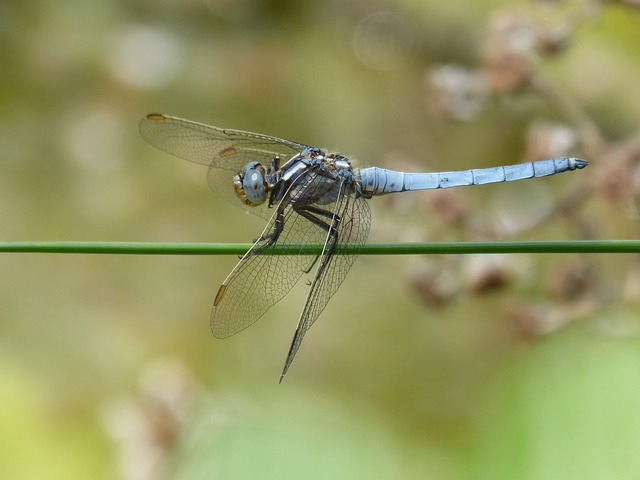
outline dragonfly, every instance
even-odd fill
[[[356,169],[346,156],[276,137],[238,130],[219,128],[154,112],[142,118],[138,129],[145,140],[159,149],[186,160],[208,166],[207,183],[214,192],[267,222],[263,231],[225,279],[215,295],[209,325],[216,338],[227,338],[247,328],[263,316],[268,309],[284,297],[304,274],[309,274],[309,291],[291,342],[280,377],[280,383],[288,371],[305,335],[341,285],[368,237],[371,221],[371,215],[367,200],[375,196],[399,192],[493,183],[547,176],[584,168],[589,163],[579,158],[554,158],[512,165],[447,172],[414,173],[400,172],[377,167]],[[297,249],[290,255],[275,254],[278,247],[284,245]],[[312,246],[322,246],[313,252]]]

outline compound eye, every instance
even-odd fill
[[[268,189],[266,181],[264,168],[257,162],[249,162],[243,169],[240,175],[242,179],[242,187],[244,194],[250,205],[256,206],[265,202],[267,197],[267,191]]]

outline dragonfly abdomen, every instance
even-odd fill
[[[512,165],[449,172],[415,173],[398,172],[376,167],[366,168],[359,171],[362,193],[366,196],[406,191],[445,188],[495,183],[547,176],[572,170],[584,168],[588,163],[582,159],[565,157],[549,159]]]

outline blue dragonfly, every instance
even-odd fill
[[[214,299],[210,320],[211,330],[216,338],[225,338],[240,332],[261,318],[268,309],[284,297],[304,274],[311,274],[310,289],[286,357],[280,380],[284,378],[300,346],[305,334],[322,312],[345,278],[366,240],[370,230],[371,216],[367,200],[374,196],[407,191],[485,184],[548,176],[585,167],[588,162],[577,158],[554,158],[512,165],[450,172],[406,173],[375,167],[355,169],[347,157],[295,142],[260,134],[210,126],[162,114],[149,114],[142,118],[139,127],[142,137],[153,146],[181,158],[208,167],[207,181],[213,191],[248,211],[265,219],[267,223],[262,233],[223,282]],[[301,246],[300,255],[271,255],[279,244]],[[323,246],[320,254],[304,253],[304,246]]]

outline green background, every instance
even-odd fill
[[[362,256],[311,331],[282,385],[277,381],[307,289],[304,282],[248,331],[224,341],[214,339],[207,324],[213,295],[237,259],[232,257],[64,255],[0,254],[0,477],[8,479],[294,478],[493,479],[616,479],[640,477],[640,351],[638,305],[640,270],[632,255],[455,257]],[[606,168],[615,148],[636,134],[640,118],[640,12],[617,2],[598,8],[598,2],[485,2],[341,0],[300,2],[242,0],[4,1],[0,5],[0,233],[1,241],[92,241],[247,242],[259,234],[263,222],[220,200],[206,186],[206,169],[154,150],[139,137],[136,124],[144,114],[157,111],[223,127],[256,131],[350,154],[357,164],[416,171],[476,168],[531,160],[530,126],[540,120],[578,130],[591,121],[605,142],[597,148],[586,144],[595,138],[581,134],[568,153],[590,160],[587,170],[529,182],[462,189],[454,193],[428,192],[372,199],[372,241],[637,238],[633,159],[617,169]],[[556,55],[536,54],[531,67],[582,109],[581,115],[527,87],[514,92],[492,92],[466,121],[453,121],[441,112],[429,78],[444,63],[480,68],[485,35],[496,13],[506,10],[567,34],[567,48]],[[544,215],[575,190],[578,201],[568,217]]]

